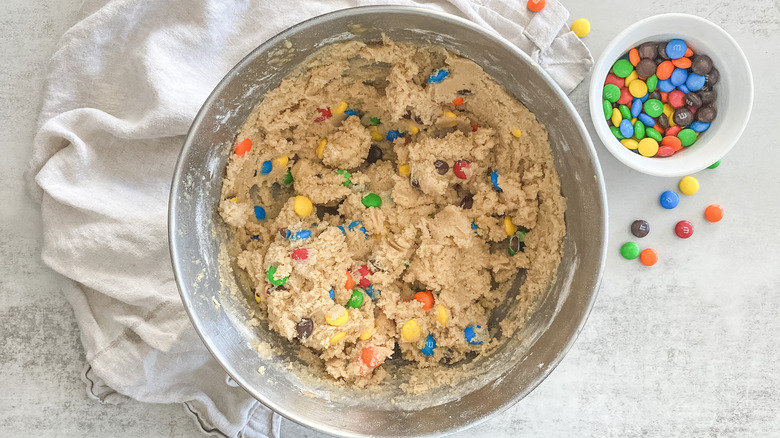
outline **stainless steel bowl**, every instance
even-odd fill
[[[481,422],[517,403],[551,372],[573,344],[594,302],[604,265],[607,234],[606,198],[603,179],[595,152],[582,121],[565,95],[539,66],[509,42],[459,17],[417,8],[388,6],[346,9],[308,20],[283,32],[261,45],[232,69],[211,94],[194,121],[179,158],[170,197],[169,234],[174,274],[188,314],[206,346],[234,380],[265,405],[299,424],[340,436],[393,436],[432,435],[457,431]],[[286,363],[297,360],[293,346],[263,325],[248,328],[245,300],[252,298],[237,269],[220,260],[220,250],[224,255],[227,230],[217,213],[222,179],[235,134],[253,108],[292,71],[324,45],[350,40],[379,41],[383,33],[395,41],[440,45],[473,60],[529,108],[547,128],[567,204],[564,255],[555,280],[524,330],[519,331],[490,357],[469,364],[471,377],[455,387],[443,387],[415,397],[397,389],[402,379],[391,381],[374,391],[353,390],[310,379],[302,368],[287,369]],[[282,352],[259,355],[256,346],[266,341]]]

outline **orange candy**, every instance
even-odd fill
[[[546,4],[546,0],[528,0],[527,5],[528,9],[533,12],[538,12],[542,10],[545,6]]]
[[[369,345],[369,346],[364,347],[361,353],[361,358],[365,365],[372,368],[379,366],[381,362],[378,358],[374,346]]]
[[[634,67],[638,66],[637,65],[640,61],[640,57],[637,49],[636,48],[632,48],[629,52],[629,60]]]
[[[680,58],[673,60],[672,59],[672,64],[677,67],[679,68],[686,69],[691,67],[692,63],[691,59],[683,57],[684,58]]]
[[[251,150],[252,146],[252,142],[250,138],[246,138],[236,145],[235,150],[235,154],[240,157],[242,157]]]
[[[423,310],[427,311],[431,309],[434,303],[434,299],[433,295],[431,291],[426,291],[422,292],[416,292],[413,298],[417,301],[423,304]]]
[[[350,290],[352,289],[354,285],[354,281],[352,276],[350,272],[348,270],[346,274],[347,278],[345,285],[345,289]]]
[[[682,147],[681,141],[678,137],[674,136],[670,136],[668,135],[662,138],[661,145],[666,146],[670,146],[674,148],[675,152],[680,150]]]
[[[659,90],[659,91],[661,95],[661,101],[664,103],[668,103],[668,92],[664,92]]]
[[[658,255],[656,251],[650,248],[648,248],[641,251],[640,256],[640,261],[643,265],[648,266],[652,266],[657,263],[658,259]]]
[[[656,72],[656,77],[660,80],[665,80],[670,78],[672,73],[675,68],[674,64],[670,61],[667,60],[658,65]]]
[[[716,204],[712,204],[705,208],[705,218],[710,222],[719,222],[724,216],[724,210],[720,205]]]
[[[463,97],[458,97],[452,101],[453,105],[458,106],[462,105],[464,102],[464,101]]]
[[[684,55],[684,57],[689,58],[694,54],[693,50],[689,47],[688,47]]]

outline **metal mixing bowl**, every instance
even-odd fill
[[[170,198],[169,235],[174,272],[187,312],[204,343],[233,379],[266,406],[303,425],[340,436],[394,436],[431,435],[457,431],[483,421],[515,404],[536,387],[557,365],[576,339],[594,302],[603,269],[607,235],[606,197],[602,176],[595,151],[582,122],[565,95],[536,63],[507,41],[459,17],[410,7],[365,7],[338,11],[298,24],[267,41],[242,60],[217,86],[195,119],[178,160]],[[246,323],[248,306],[254,301],[237,268],[224,260],[228,231],[217,213],[224,170],[236,133],[252,109],[292,71],[324,45],[350,40],[379,41],[383,33],[395,41],[439,45],[473,60],[529,108],[547,129],[567,206],[563,259],[556,278],[523,330],[519,330],[490,357],[468,363],[470,377],[454,387],[439,388],[420,395],[409,395],[398,389],[404,375],[370,391],[341,387],[311,378],[302,366],[286,367],[287,362],[297,360],[295,347],[262,324],[250,328]],[[275,353],[258,354],[257,345],[266,342],[276,348]],[[512,309],[511,299],[500,309]],[[389,366],[404,368],[402,360]]]

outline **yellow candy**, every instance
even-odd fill
[[[399,164],[398,169],[399,173],[403,175],[403,176],[410,177],[410,165],[408,164]]]
[[[369,126],[370,135],[374,141],[380,141],[384,139],[384,137],[378,132],[378,128],[376,126],[372,125],[373,126]]]
[[[676,126],[676,125],[673,120],[674,111],[675,111],[673,107],[670,104],[667,103],[663,104],[663,113],[667,116],[670,127]]]
[[[346,332],[344,331],[340,331],[329,340],[329,343],[332,344],[338,343],[340,341],[345,338],[346,334]]]
[[[309,216],[313,211],[313,205],[311,201],[307,196],[295,196],[293,209],[297,215],[303,218]]]
[[[572,24],[571,29],[579,38],[582,38],[589,34],[590,30],[590,24],[588,20],[583,18],[575,20]]]
[[[632,118],[631,121],[632,125],[635,125],[638,119],[636,118]]]
[[[341,101],[336,107],[333,112],[335,113],[333,114],[342,114],[347,110],[348,106],[348,105],[345,101]]]
[[[513,129],[511,132],[514,137],[519,138],[522,136],[522,132],[521,130],[516,128],[517,129]]]
[[[325,317],[326,323],[332,326],[340,326],[344,324],[348,321],[349,317],[348,311],[344,308],[341,308],[342,313],[336,318],[331,318],[330,312],[326,312]]]
[[[324,151],[326,144],[327,146],[327,140],[325,139],[320,140],[320,141],[316,150],[316,154],[318,158],[322,159],[324,155]]]
[[[421,334],[421,329],[419,325],[415,319],[411,319],[404,323],[401,329],[401,333],[404,340],[408,342],[415,342],[420,338]]]
[[[505,216],[504,221],[504,225],[505,231],[508,236],[512,236],[513,235],[517,232],[517,228],[515,224],[512,221],[511,217],[507,216]]]
[[[449,317],[447,309],[442,305],[438,305],[436,318],[439,323],[443,326],[446,326],[449,320]]]
[[[632,73],[627,77],[625,78],[624,83],[625,86],[629,86],[630,83],[637,79],[638,79],[638,74],[635,69],[634,71],[630,72]]]
[[[635,80],[628,86],[630,94],[634,97],[640,98],[646,95],[648,91],[647,86],[645,82],[640,80]],[[635,72],[631,74],[635,74]]]
[[[441,114],[444,116],[450,118],[457,118],[457,115],[454,113],[450,111],[445,111]]]
[[[686,195],[694,195],[699,189],[699,182],[695,177],[691,176],[686,176],[681,179],[679,186],[681,192]]]
[[[414,135],[418,133],[419,131],[418,127],[414,124],[411,124],[409,127],[409,133],[412,135]]]
[[[613,108],[611,119],[613,126],[618,127],[619,127],[620,123],[622,120],[622,116],[618,108]]]
[[[635,150],[638,148],[639,144],[637,140],[631,139],[623,139],[619,141],[627,148],[631,150]]]
[[[236,203],[238,202],[237,197],[232,197],[234,198],[230,198],[230,202]]]
[[[639,153],[643,156],[647,157],[651,157],[657,154],[659,146],[658,142],[654,138],[646,137],[639,141],[638,146]]]
[[[289,157],[285,155],[286,156],[281,156],[274,159],[274,164],[278,166],[279,167],[284,167],[288,164],[289,160]]]
[[[256,291],[254,294],[256,302],[259,303],[261,302],[261,297],[260,293]]]
[[[366,330],[359,336],[360,341],[361,340],[366,340],[370,339],[373,334],[375,329],[374,328],[370,328]]]

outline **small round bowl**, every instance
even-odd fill
[[[700,171],[724,157],[737,142],[748,122],[752,108],[754,92],[751,70],[745,55],[735,40],[720,27],[701,17],[685,14],[672,13],[648,17],[627,28],[609,43],[596,63],[590,83],[589,94],[590,113],[595,129],[603,144],[619,161],[636,170],[649,175],[668,177],[682,176]],[[612,134],[603,113],[602,102],[602,91],[605,79],[615,61],[634,47],[648,41],[665,41],[675,38],[683,39],[695,52],[708,55],[720,73],[720,79],[716,86],[718,115],[708,130],[702,133],[695,143],[670,157],[662,158],[642,156],[624,147]]]

